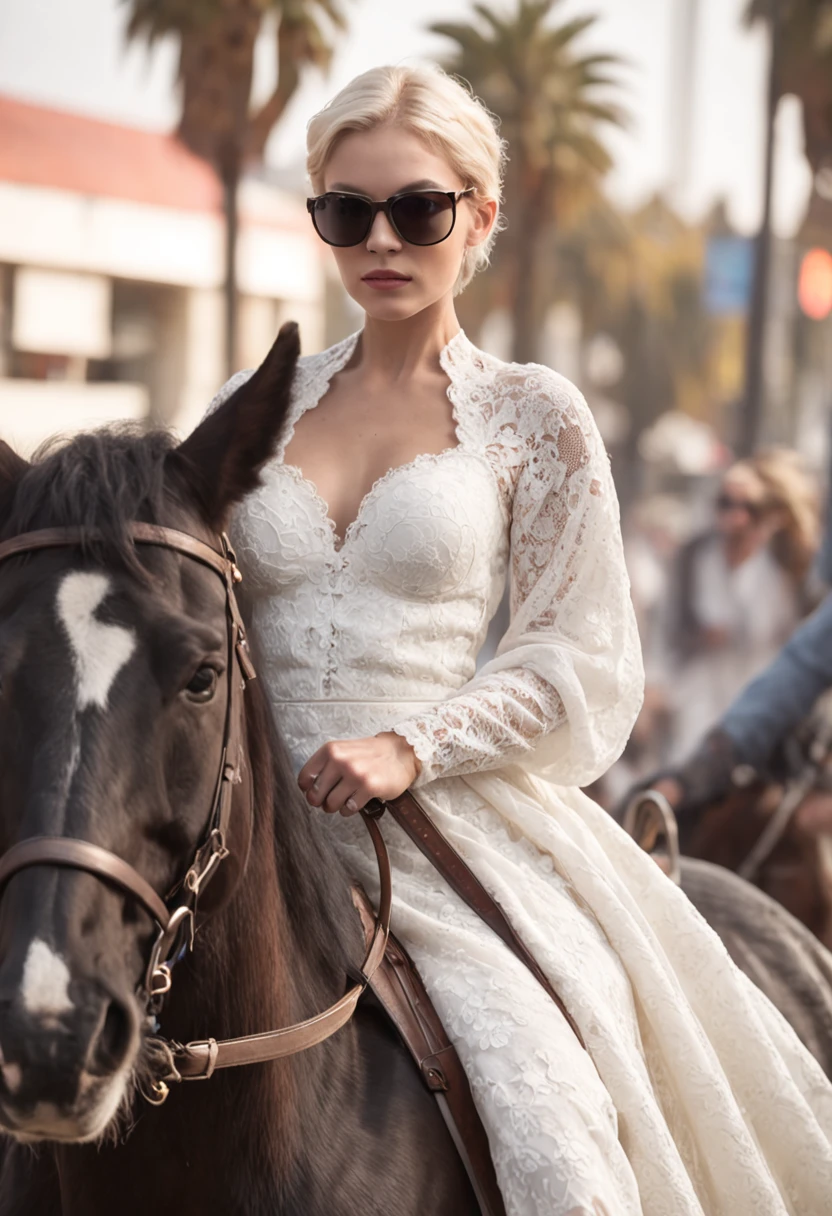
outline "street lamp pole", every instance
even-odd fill
[[[701,0],[681,0],[676,13],[673,44],[674,82],[671,96],[669,138],[670,170],[669,189],[674,201],[684,203],[686,190],[690,184],[695,109],[697,53]]]
[[[780,96],[779,81],[780,37],[781,33],[780,0],[769,0],[769,23],[770,40],[767,100],[763,216],[755,244],[754,274],[747,330],[745,370],[745,390],[739,422],[736,446],[739,456],[748,456],[758,442],[764,402],[764,348],[768,310],[772,243],[772,213],[776,120]]]

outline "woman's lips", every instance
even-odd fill
[[[390,290],[403,287],[412,281],[410,278],[380,273],[378,274],[371,274],[363,277],[362,281],[372,288],[378,290]]]

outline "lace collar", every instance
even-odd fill
[[[448,394],[453,410],[454,421],[460,446],[470,442],[477,430],[470,406],[481,396],[475,390],[475,383],[489,372],[489,364],[495,361],[476,348],[461,328],[441,350],[439,358],[441,367],[449,378]],[[307,412],[317,406],[327,392],[333,378],[346,366],[353,354],[363,331],[359,330],[321,353],[302,359],[298,366],[292,405],[276,457],[281,462],[299,420]]]

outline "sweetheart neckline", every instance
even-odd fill
[[[456,442],[437,453],[421,453],[409,461],[393,467],[375,480],[360,501],[356,515],[340,538],[329,510],[329,505],[320,493],[315,482],[306,477],[299,466],[285,460],[285,453],[292,440],[297,424],[305,414],[317,407],[330,388],[332,381],[349,361],[363,331],[357,331],[339,344],[337,356],[326,369],[326,375],[317,383],[315,399],[304,400],[300,396],[288,419],[276,458],[279,467],[287,469],[296,481],[304,485],[321,513],[334,555],[342,554],[360,525],[364,508],[374,496],[395,474],[412,469],[427,461],[441,459],[463,447],[463,433],[459,405],[455,393],[454,377],[451,373],[455,348],[469,342],[462,327],[442,348],[438,361],[448,377],[446,395],[451,407],[451,416]]]
[[[345,530],[343,537],[339,536],[335,522],[329,513],[329,505],[320,493],[314,481],[304,475],[302,469],[293,463],[280,460],[278,467],[286,470],[295,481],[306,489],[319,511],[335,555],[342,554],[361,525],[365,509],[378,492],[392,480],[396,475],[410,471],[424,464],[436,463],[451,455],[463,451],[463,444],[459,442],[436,453],[419,453],[409,461],[393,466],[374,481],[359,503],[356,515]]]

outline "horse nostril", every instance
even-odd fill
[[[97,1039],[93,1042],[91,1054],[91,1070],[95,1072],[108,1073],[116,1071],[123,1061],[129,1049],[132,1032],[132,1020],[129,1010],[120,1002],[114,999],[109,1002]]]

